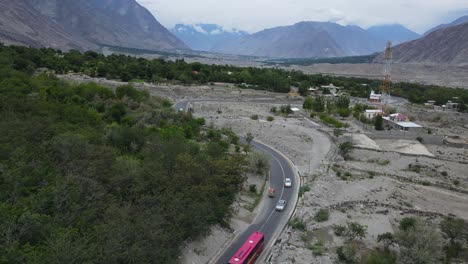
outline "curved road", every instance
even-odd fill
[[[272,148],[259,142],[252,141],[251,146],[257,150],[270,156],[270,174],[269,185],[276,190],[276,194],[274,198],[264,198],[260,205],[261,207],[253,223],[250,224],[248,228],[241,233],[237,234],[235,238],[215,262],[221,264],[226,264],[239,248],[242,244],[253,231],[259,231],[265,234],[265,244],[264,253],[268,252],[270,246],[275,238],[286,224],[296,205],[300,183],[296,177],[295,172],[287,158]],[[178,110],[188,111],[189,101],[180,101],[173,106]],[[287,201],[286,209],[282,212],[275,211],[276,203],[281,199]],[[289,177],[292,181],[292,188],[284,188],[284,179]],[[204,100],[197,100],[198,103]],[[266,192],[263,196],[267,196]]]
[[[253,141],[251,144],[256,150],[267,154],[271,156],[270,181],[269,185],[276,190],[276,194],[274,198],[265,198],[261,210],[252,224],[242,233],[237,235],[235,239],[219,258],[217,263],[226,264],[242,244],[253,231],[259,231],[265,234],[265,247],[264,252],[266,252],[270,243],[275,236],[284,226],[287,222],[296,204],[299,185],[300,184],[295,177],[295,174],[290,164],[283,155],[280,154],[275,150],[261,143]],[[286,208],[282,213],[275,210],[276,203],[281,199],[286,200],[287,202]],[[284,178],[291,178],[292,182],[292,188],[284,188]]]

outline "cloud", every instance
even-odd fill
[[[302,21],[330,21],[345,25],[354,24],[365,28],[377,24],[390,24],[399,23],[411,29],[421,33],[428,29],[441,23],[446,23],[454,19],[455,14],[463,15],[462,10],[468,11],[468,0],[462,0],[331,0],[209,0],[201,0],[197,1],[181,0],[136,0],[141,4],[149,9],[163,25],[170,28],[178,23],[190,24],[207,23],[214,23],[227,28],[235,28],[247,31],[252,33],[269,27],[289,25]]]

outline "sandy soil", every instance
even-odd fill
[[[230,127],[241,136],[251,131],[255,138],[274,147],[282,152],[294,162],[310,189],[299,202],[295,215],[306,223],[307,231],[297,231],[288,226],[281,235],[271,255],[265,257],[269,263],[334,263],[336,247],[343,245],[343,240],[333,234],[332,226],[336,224],[344,224],[348,221],[354,221],[368,226],[368,233],[361,243],[363,247],[372,248],[376,246],[376,237],[383,232],[393,232],[402,216],[417,216],[432,222],[437,222],[445,215],[452,214],[468,220],[468,161],[467,150],[448,147],[443,145],[423,145],[416,141],[396,140],[371,140],[359,127],[353,126],[347,131],[351,135],[344,135],[337,139],[332,136],[333,129],[327,127],[318,120],[309,120],[300,115],[288,118],[278,116],[271,122],[266,121],[267,116],[274,116],[269,112],[270,106],[290,103],[299,105],[301,101],[291,101],[285,95],[221,87],[154,86],[140,83],[138,87],[149,90],[152,94],[167,97],[175,100],[192,99],[214,100],[206,102],[194,102],[195,115],[205,117],[207,124],[212,124],[218,127]],[[256,214],[243,211],[241,201],[236,205],[239,210],[237,215],[232,221],[233,230],[227,230],[215,227],[210,238],[188,243],[181,258],[181,263],[208,263],[211,258],[229,242],[234,230],[242,230]],[[431,115],[441,115],[440,119],[421,119],[442,135],[449,133],[466,133],[465,127],[458,125],[468,118],[464,115],[430,112]],[[344,160],[337,152],[335,142],[344,138],[353,138],[362,148],[354,149],[349,160]],[[314,256],[308,247],[319,240],[324,241],[326,250],[324,256]],[[317,222],[312,218],[320,208],[327,208],[330,212],[329,220],[321,223]],[[412,111],[416,117],[428,115],[426,110],[419,110],[400,102],[406,111]],[[105,85],[120,85],[116,82],[101,81]],[[249,117],[255,114],[259,115],[259,120],[253,120]],[[73,77],[69,79],[79,81],[81,77]],[[440,123],[441,119],[449,122],[444,125]]]
[[[426,84],[431,84],[452,87],[468,88],[468,67],[446,66],[411,64],[392,64],[392,80],[398,82],[412,82]],[[370,64],[316,64],[308,66],[292,66],[287,68],[290,69],[300,70],[304,72],[313,74],[320,73],[330,75],[357,77],[361,77],[373,79],[381,79],[383,74],[383,64],[372,63]]]

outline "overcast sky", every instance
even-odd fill
[[[372,25],[399,23],[421,34],[428,29],[439,24],[449,22],[463,15],[468,15],[468,0],[336,0],[221,0],[136,0],[150,10],[161,23],[168,28],[172,28],[177,23],[189,24],[204,23],[213,23],[229,28],[235,28],[247,31],[251,33],[267,28],[292,24],[302,21],[332,21],[344,25],[352,24],[366,28]]]

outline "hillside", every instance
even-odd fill
[[[96,45],[78,36],[69,33],[64,28],[50,20],[47,16],[42,15],[24,0],[17,0],[15,1],[0,1],[0,30],[0,41],[6,44],[16,44],[34,47],[50,47],[56,49],[62,49],[66,50],[73,49],[96,49]]]
[[[206,51],[210,51],[213,47],[222,43],[233,41],[242,36],[248,35],[248,33],[243,31],[235,30],[237,29],[228,30],[218,25],[214,24],[202,24],[190,25],[178,24],[170,31],[180,39],[193,50]]]
[[[409,63],[449,64],[456,65],[468,65],[468,23],[437,30],[422,38],[396,46],[393,50],[393,58],[394,62]]]
[[[439,29],[447,28],[450,27],[463,24],[466,23],[468,23],[468,15],[461,17],[457,19],[450,23],[444,24],[439,25],[431,29],[424,33],[424,37],[425,36]]]
[[[161,25],[148,10],[141,6],[134,0],[108,0],[104,1],[94,0],[90,1],[84,0],[22,0],[18,1],[2,1],[3,11],[1,17],[3,32],[8,32],[8,36],[1,37],[9,42],[37,46],[50,46],[63,49],[77,48],[83,50],[95,48],[99,45],[105,45],[166,51],[180,49],[189,49],[186,45]]]

